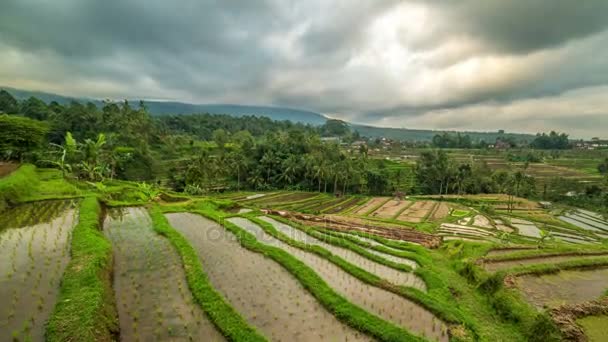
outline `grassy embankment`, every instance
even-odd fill
[[[313,270],[291,255],[278,248],[259,243],[254,236],[235,225],[225,220],[225,215],[211,206],[207,205],[198,208],[178,207],[166,208],[165,211],[187,211],[199,214],[221,224],[228,230],[235,235],[242,246],[254,252],[263,254],[277,262],[294,276],[317,300],[340,320],[352,327],[381,341],[423,341],[423,339],[356,306],[338,294],[321,279]]]
[[[112,248],[110,243],[103,235],[100,230],[102,210],[96,197],[87,197],[80,203],[79,220],[73,231],[71,245],[71,259],[65,271],[61,282],[59,298],[47,325],[46,334],[47,341],[113,341],[118,331],[117,315],[114,302],[114,295],[111,282],[112,274]]]
[[[180,256],[183,264],[189,286],[194,298],[222,334],[232,341],[265,341],[266,339],[257,332],[256,329],[249,325],[245,320],[213,287],[204,271],[198,255],[194,249],[183,236],[170,226],[159,207],[155,205],[149,209],[154,229],[157,233],[166,237],[172,244]]]

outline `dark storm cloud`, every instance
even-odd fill
[[[534,100],[535,105],[526,107],[528,115],[568,93],[569,112],[554,121],[560,125],[570,125],[577,110],[592,110],[581,99],[586,91],[598,97],[595,91],[608,83],[608,0],[533,0],[391,1],[311,0],[307,1],[259,0],[205,0],[156,1],[148,0],[3,0],[0,10],[0,84],[95,97],[146,97],[199,102],[285,105],[316,110],[330,115],[363,122],[392,125],[396,123],[444,125],[457,114],[459,125],[473,125],[479,108],[496,111],[494,122],[503,123],[500,112],[515,113],[519,103]]]

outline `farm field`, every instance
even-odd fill
[[[57,301],[62,274],[69,261],[69,244],[71,233],[77,219],[75,210],[66,208],[63,202],[43,202],[23,205],[2,214],[3,224],[0,233],[0,296],[4,300],[0,308],[0,331],[6,340],[43,341],[45,324]]]
[[[224,341],[223,337],[196,304],[189,290],[179,257],[168,241],[154,232],[151,221],[146,210],[142,208],[126,208],[109,211],[103,229],[114,247],[114,288],[122,341],[175,340],[195,340]]]
[[[522,276],[518,278],[518,286],[522,291],[527,300],[540,309],[546,306],[555,307],[565,304],[578,304],[598,298],[603,294],[606,289],[606,279],[608,279],[608,268],[592,270],[562,271],[556,274],[550,274],[539,276]]]
[[[234,219],[233,222],[256,236],[259,241],[281,248],[297,258],[313,269],[334,289],[354,303],[385,319],[407,328],[418,334],[434,340],[447,341],[447,328],[441,321],[425,310],[414,303],[385,290],[365,284],[356,278],[350,275],[332,263],[311,253],[291,246],[269,235],[254,223],[244,219]]]
[[[278,341],[351,340],[360,340],[364,341],[369,339],[339,322],[328,312],[287,272],[271,260],[242,248],[235,240],[234,236],[215,223],[196,214],[167,214],[169,222],[189,240],[197,250],[204,267],[212,283],[245,318],[272,340]]]
[[[109,288],[112,300],[107,303],[117,312],[114,336],[123,341],[176,340],[224,341],[249,336],[261,341],[391,341],[376,326],[393,329],[399,338],[430,341],[525,340],[526,332],[500,317],[494,308],[496,298],[513,298],[501,305],[528,325],[535,325],[535,317],[571,304],[602,308],[608,285],[608,248],[604,239],[606,218],[596,212],[569,207],[544,208],[532,200],[517,199],[515,210],[500,209],[506,199],[501,195],[443,197],[411,197],[400,201],[389,197],[337,196],[296,191],[223,194],[215,198],[183,195],[183,200],[171,201],[176,195],[163,194],[157,201],[140,202],[143,206],[108,206],[97,214],[95,222],[104,222],[97,233],[106,239],[112,256]],[[59,300],[71,258],[75,245],[72,228],[81,220],[75,205],[91,199],[37,201],[12,207],[0,217],[0,268],[3,275],[0,294],[12,301],[0,310],[0,330],[20,340],[44,341],[55,310],[67,302]],[[574,320],[592,337],[595,322],[590,311]],[[498,290],[486,290],[484,282],[498,280]],[[488,202],[496,209],[486,210]]]

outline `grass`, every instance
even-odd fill
[[[278,231],[270,224],[264,221],[244,215],[258,225],[268,234],[292,246],[315,254],[333,263],[348,273],[367,284],[381,288],[396,294],[414,302],[422,306],[447,323],[456,324],[464,324],[461,314],[439,298],[433,298],[427,294],[417,289],[403,286],[399,286],[388,283],[387,281],[356,266],[333,254],[321,247],[314,245],[309,245],[292,239],[286,235]],[[415,275],[422,274],[422,279],[426,281],[428,287],[441,288],[446,288],[440,279],[430,274],[428,270],[416,269]],[[281,218],[272,217],[282,222],[291,225],[292,223]]]
[[[8,206],[16,204],[35,191],[39,183],[39,179],[37,175],[35,166],[30,164],[25,164],[6,177],[0,179],[0,212],[4,211]]]
[[[71,246],[71,260],[64,273],[61,283],[59,298],[47,325],[46,336],[46,341],[111,341],[118,330],[117,316],[114,304],[114,295],[111,286],[112,264],[112,248],[110,243],[100,231],[102,209],[96,197],[87,197],[80,203],[79,220],[73,231]]]
[[[582,326],[585,333],[590,342],[598,342],[604,340],[606,337],[606,325],[608,325],[608,316],[588,316],[577,320],[577,323]]]
[[[200,210],[196,212],[219,223],[235,235],[242,246],[252,251],[263,254],[277,262],[287,270],[325,307],[341,321],[362,332],[370,335],[381,341],[423,341],[423,339],[362,309],[354,305],[338,294],[321,279],[313,270],[291,255],[278,248],[259,243],[254,236],[228,221],[224,221],[221,213],[208,210]]]
[[[210,319],[226,338],[232,341],[267,341],[264,337],[258,333],[256,329],[248,324],[245,320],[213,287],[204,271],[198,255],[194,249],[182,235],[172,228],[163,214],[159,206],[155,205],[149,209],[154,229],[157,233],[164,236],[170,241],[177,251],[181,258],[192,295]]]

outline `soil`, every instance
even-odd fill
[[[329,210],[325,211],[325,213],[330,214],[335,214],[341,212],[346,211],[355,206],[360,200],[360,198],[354,197],[352,197],[352,198],[341,204]]]
[[[289,273],[278,264],[260,254],[252,252],[240,246],[233,235],[214,222],[194,214],[181,213],[167,215],[171,225],[187,239],[197,251],[204,269],[215,289],[219,291],[244,318],[272,341],[316,341],[327,340],[370,341],[368,337],[343,324],[321,306],[311,294]]]
[[[19,164],[11,163],[0,162],[0,178],[7,176],[19,167]]]
[[[484,228],[493,229],[494,227],[488,218],[482,215],[476,215],[474,218],[474,220],[473,225],[476,226]]]
[[[441,220],[445,218],[449,215],[451,207],[446,203],[442,202],[438,204],[435,210],[431,216],[432,221],[437,221]]]
[[[364,215],[368,212],[374,208],[387,200],[387,197],[377,197],[373,198],[364,204],[354,212],[354,214],[359,215]]]
[[[380,224],[369,221],[332,215],[319,216],[302,214],[285,211],[281,211],[267,210],[265,213],[280,216],[288,218],[297,222],[311,226],[321,226],[324,228],[341,232],[358,231],[372,234],[389,239],[399,240],[417,243],[429,248],[436,248],[440,246],[441,242],[441,237],[419,231],[401,226],[395,226]]]
[[[389,201],[372,213],[370,216],[383,218],[390,219],[395,216],[405,208],[411,204],[411,201],[401,200],[389,200]]]
[[[267,234],[258,226],[249,221],[239,221],[239,226],[253,234],[262,242],[282,249],[312,268],[330,287],[354,304],[382,318],[405,328],[421,336],[438,341],[447,342],[449,338],[446,325],[427,310],[412,302],[391,292],[367,284],[354,277],[329,261],[313,254],[288,245]]]
[[[437,202],[431,201],[417,201],[411,206],[400,214],[397,220],[414,223],[422,222],[424,218],[428,216],[429,213],[433,208]]]
[[[337,247],[319,240],[311,236],[300,230],[267,217],[261,218],[271,224],[279,231],[284,234],[297,241],[312,245],[317,245],[340,257],[348,262],[392,283],[392,284],[417,288],[422,291],[426,291],[426,285],[423,280],[414,274],[397,270],[370,260],[348,249]],[[243,219],[236,219],[241,225]]]
[[[114,285],[122,341],[141,341],[162,340],[183,341],[192,340],[221,341],[225,340],[195,301],[188,287],[180,257],[168,241],[153,231],[152,224],[146,210],[142,208],[127,208],[110,211],[104,225],[104,232],[112,242],[114,250]]]
[[[40,223],[2,231],[0,235],[0,248],[3,252],[0,256],[0,297],[4,301],[0,308],[0,330],[5,338],[15,333],[18,340],[44,341],[45,324],[55,305],[59,291],[60,281],[65,268],[69,262],[70,236],[76,220],[76,212],[72,210],[66,210],[46,223]],[[30,206],[46,207],[48,212],[52,203],[48,202],[41,204],[31,204]],[[12,209],[3,213],[3,217],[17,215]]]

